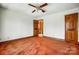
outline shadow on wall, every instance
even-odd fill
[[[0,41],[2,37],[2,19],[3,11],[7,9],[3,7],[2,7],[0,3]]]

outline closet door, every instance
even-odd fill
[[[65,15],[65,40],[68,42],[72,43],[77,44],[78,40],[78,25],[77,27],[78,23],[78,13],[74,13],[74,14]]]

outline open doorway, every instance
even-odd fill
[[[36,36],[43,36],[43,19],[38,19],[40,20],[33,20],[33,35]]]

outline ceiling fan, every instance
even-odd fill
[[[48,3],[45,3],[39,6],[36,6],[31,4],[27,4],[37,9],[37,11],[40,10],[44,13],[46,11],[42,9],[44,7],[48,5]],[[34,13],[36,10],[35,9],[31,12]]]
[[[8,8],[4,7],[0,2],[0,8],[6,9]]]

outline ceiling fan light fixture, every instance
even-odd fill
[[[44,14],[46,11],[42,9],[44,7],[48,5],[48,3],[45,3],[39,6],[36,6],[31,4],[27,4],[35,8],[37,9],[35,10],[33,10],[32,12],[33,14],[36,10],[38,12],[40,9]]]

